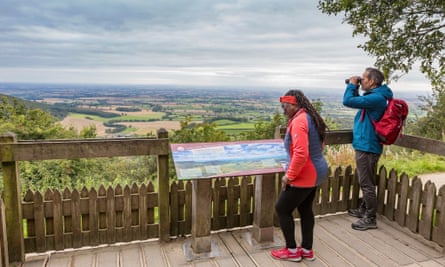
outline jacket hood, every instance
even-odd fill
[[[385,84],[384,84],[379,87],[373,89],[368,92],[374,92],[382,94],[386,99],[390,99],[393,98],[393,93],[391,89]]]

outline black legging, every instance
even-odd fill
[[[287,248],[296,248],[297,246],[295,239],[295,223],[292,213],[296,207],[300,215],[302,240],[301,246],[306,249],[312,249],[313,242],[314,216],[312,206],[316,191],[316,187],[306,188],[299,188],[287,186],[285,191],[281,191],[278,199],[275,205],[275,208],[280,220],[281,229],[285,239]]]

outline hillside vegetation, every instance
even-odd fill
[[[278,100],[281,92],[229,91],[219,91],[209,90],[191,92],[182,90],[158,91],[154,90],[132,91],[127,92],[130,96],[125,97],[111,90],[92,95],[90,90],[83,95],[80,89],[80,95],[76,98],[71,95],[66,99],[61,92],[55,94],[47,91],[46,96],[32,101],[13,97],[3,97],[1,105],[1,130],[15,132],[21,140],[42,139],[80,138],[127,136],[153,136],[159,128],[169,129],[171,142],[205,142],[239,140],[266,139],[273,138],[276,127],[285,124],[285,119],[281,114]],[[156,175],[156,159],[151,157],[134,157],[130,158],[113,158],[109,159],[45,161],[41,162],[25,162],[19,165],[24,189],[43,190],[47,188],[78,188],[82,186],[96,187],[100,184],[108,185],[140,183],[152,180]],[[445,170],[444,158],[405,150],[392,146],[386,148],[380,163],[389,168],[394,168],[411,176]],[[342,107],[339,100],[340,95],[326,95],[314,93],[312,98],[316,107],[320,110],[332,129],[345,129],[350,128],[355,111]],[[350,145],[326,147],[326,155],[332,167],[354,165],[353,151]],[[408,129],[414,125],[416,115],[415,98],[407,98],[408,102],[413,106]],[[175,167],[171,164],[170,177],[175,180]],[[58,119],[62,110],[67,113],[63,120]],[[33,97],[31,92],[27,98]]]

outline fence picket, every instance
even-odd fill
[[[398,193],[397,208],[395,212],[395,219],[400,226],[405,226],[406,222],[405,223],[408,204],[409,182],[409,178],[404,172],[401,176],[400,181],[400,189]]]
[[[124,188],[123,195],[123,203],[124,201],[123,210],[123,217],[124,223],[123,228],[124,226],[123,233],[123,240],[124,242],[128,242],[132,240],[132,230],[131,228],[132,224],[132,220],[131,199],[131,195],[130,188],[127,184]]]
[[[71,203],[72,225],[72,234],[73,248],[77,248],[81,247],[81,222],[80,201],[80,195],[78,190],[76,189],[75,188],[72,192],[71,197]]]
[[[250,176],[244,176],[246,177],[242,177],[241,181],[240,192],[240,226],[243,226],[250,225],[252,220],[252,203],[253,197],[252,193],[253,191],[253,187],[252,180]]]
[[[53,207],[54,229],[54,246],[56,250],[60,250],[64,249],[64,235],[63,230],[64,226],[62,209],[62,196],[59,190],[54,190],[53,193]]]
[[[178,196],[178,184],[175,182],[171,184],[170,189],[170,212],[171,210],[170,218],[170,234],[174,236],[178,236],[178,228],[179,216],[178,201],[179,203]]]
[[[71,191],[67,188],[64,189],[62,197],[63,197],[62,202],[62,211],[64,223],[64,244],[65,248],[71,248],[73,247],[72,238],[72,224],[71,203]]]
[[[88,203],[89,211],[88,215],[89,221],[89,245],[90,245],[94,246],[99,244],[99,211],[97,207],[98,207],[98,199],[96,190],[93,187],[88,193]]]
[[[445,185],[442,185],[440,189],[439,188],[438,196],[436,200],[436,222],[434,226],[433,224],[432,231],[432,240],[437,243],[443,247],[445,247]]]
[[[431,181],[427,181],[424,187],[424,190],[422,194],[421,203],[421,216],[419,222],[419,232],[426,240],[431,240],[432,227],[434,207],[436,195],[436,189],[435,184],[431,183]]]
[[[43,207],[44,209],[45,227],[46,250],[54,250],[54,226],[53,205],[53,193],[51,189],[47,189],[45,192],[44,196]]]
[[[115,193],[112,187],[107,188],[106,200],[106,204],[107,210],[106,208],[107,229],[107,240],[109,244],[115,243],[116,241],[116,234],[115,236],[116,228],[116,222],[115,201]]]
[[[385,217],[386,217],[392,221],[393,219],[394,221],[394,216],[396,203],[397,185],[397,179],[398,179],[396,171],[392,169],[389,173],[389,178],[387,181],[386,202],[384,206],[384,213]]]
[[[146,196],[147,194],[147,188],[145,184],[142,184],[139,191],[139,219],[140,235],[140,239],[143,240],[147,238],[147,200]]]
[[[34,196],[34,212],[35,220],[34,222],[36,238],[36,251],[38,252],[42,252],[46,251],[45,225],[45,222],[43,206],[43,198],[42,194],[38,191],[37,191]]]
[[[107,235],[108,226],[107,221],[107,191],[103,185],[102,184],[99,188],[98,193],[98,200],[97,202],[99,215],[98,217],[99,223],[99,227],[98,231],[99,235],[99,243],[102,244],[108,244]]]
[[[387,171],[385,167],[383,166],[382,165],[376,177],[377,191],[377,212],[380,214],[384,214],[385,210],[384,212],[386,202],[387,184],[387,178],[386,180],[387,175]]]
[[[406,225],[412,232],[417,233],[418,229],[418,221],[420,209],[421,196],[422,192],[422,184],[421,180],[417,177],[414,177],[413,179],[411,188],[409,196],[409,210],[407,218],[407,222]]]

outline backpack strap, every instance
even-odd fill
[[[366,113],[366,109],[363,108],[362,111],[360,118],[360,122],[363,122],[364,120],[365,115]],[[376,122],[369,113],[368,116],[373,124]]]

